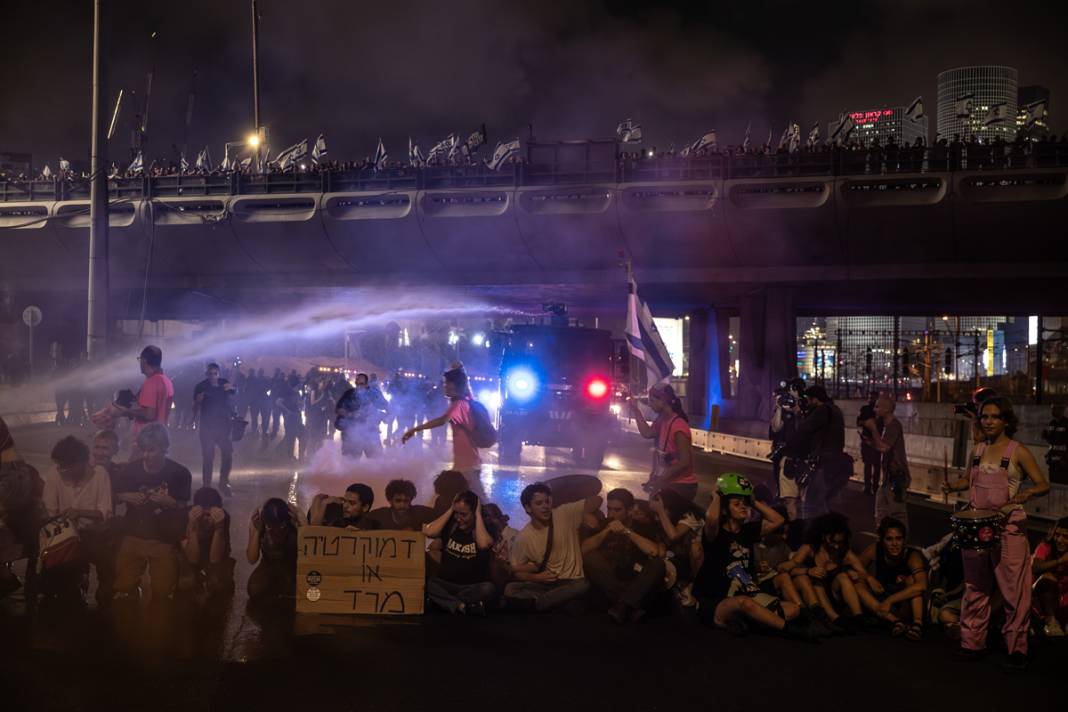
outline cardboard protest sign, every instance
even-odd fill
[[[425,537],[421,532],[379,530],[375,531],[358,531],[328,527],[301,527],[298,533],[297,589],[297,612],[340,614],[421,614],[424,610]]]

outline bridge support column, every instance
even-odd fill
[[[728,348],[729,316],[725,309],[703,308],[689,312],[689,375],[687,385],[689,415],[694,426],[711,430],[713,408],[719,406],[723,416],[725,403],[724,398],[729,392],[729,353]]]
[[[733,419],[766,422],[770,419],[770,393],[780,382],[796,375],[796,319],[792,289],[772,286],[742,300],[740,307],[740,368],[736,406],[732,411]]]

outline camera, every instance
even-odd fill
[[[130,408],[136,403],[137,398],[131,389],[123,389],[116,392],[113,401],[117,405],[124,408]]]
[[[780,381],[779,387],[773,391],[778,406],[786,410],[792,409],[800,405],[803,411],[805,407],[805,398],[794,395],[793,391],[799,394],[803,394],[805,389],[805,384],[803,380],[798,378],[788,380]]]
[[[974,418],[978,417],[979,408],[987,400],[998,395],[992,388],[983,387],[976,390],[973,395],[970,401],[965,403],[954,404],[954,414]]]

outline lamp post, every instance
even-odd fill
[[[252,61],[253,83],[254,134],[257,140],[252,145],[256,152],[256,159],[257,167],[260,163],[260,138],[261,126],[259,77],[258,44],[259,18],[257,0],[251,0],[252,22]]]
[[[92,64],[92,109],[90,216],[87,333],[86,351],[90,360],[98,360],[106,355],[108,322],[109,273],[108,269],[109,247],[108,190],[106,172],[106,133],[107,129],[106,108],[104,101],[106,76],[104,63],[105,19],[104,0],[94,0]]]

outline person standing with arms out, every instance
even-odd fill
[[[693,466],[692,439],[688,417],[679,398],[669,384],[656,384],[649,389],[649,406],[657,414],[652,424],[646,421],[635,400],[629,400],[631,411],[640,434],[643,438],[656,440],[656,457],[650,479],[641,486],[649,492],[669,488],[692,502],[697,492],[697,481]]]
[[[1023,671],[1027,664],[1028,628],[1031,605],[1032,573],[1023,504],[1035,497],[1049,494],[1049,484],[1030,451],[1012,437],[1019,425],[1011,403],[1006,397],[995,396],[982,401],[977,418],[984,440],[974,449],[971,466],[965,477],[942,485],[946,492],[969,490],[969,503],[972,509],[999,510],[1006,516],[997,547],[985,550],[964,550],[965,589],[961,618],[962,649],[958,653],[958,658],[968,661],[977,660],[987,655],[986,639],[991,610],[990,598],[995,584],[1004,598],[1005,621],[1003,632],[1009,654],[1006,669],[1010,671]],[[1025,477],[1032,480],[1033,486],[1026,490],[1020,488]]]
[[[144,347],[138,358],[141,372],[145,377],[134,406],[128,407],[115,406],[121,416],[132,418],[132,433],[134,441],[131,447],[130,462],[140,461],[141,454],[138,448],[138,436],[145,426],[154,423],[163,426],[167,425],[175,394],[173,383],[164,373],[162,367],[162,351],[158,346],[151,345]]]
[[[221,457],[220,470],[220,492],[228,497],[232,495],[229,478],[232,467],[233,446],[230,439],[231,425],[234,414],[233,397],[236,393],[234,386],[226,379],[220,377],[220,366],[215,363],[208,363],[205,374],[206,378],[195,386],[194,392],[193,413],[194,420],[197,426],[202,450],[202,485],[209,488],[212,484],[215,449],[219,449]]]
[[[468,377],[462,364],[457,362],[443,374],[444,392],[449,401],[449,407],[443,415],[408,429],[402,437],[402,443],[406,443],[418,432],[443,426],[449,423],[452,427],[453,443],[453,465],[452,470],[461,472],[478,494],[480,492],[481,460],[480,454],[472,439],[471,434],[476,427],[471,407],[472,398],[468,384]]]

